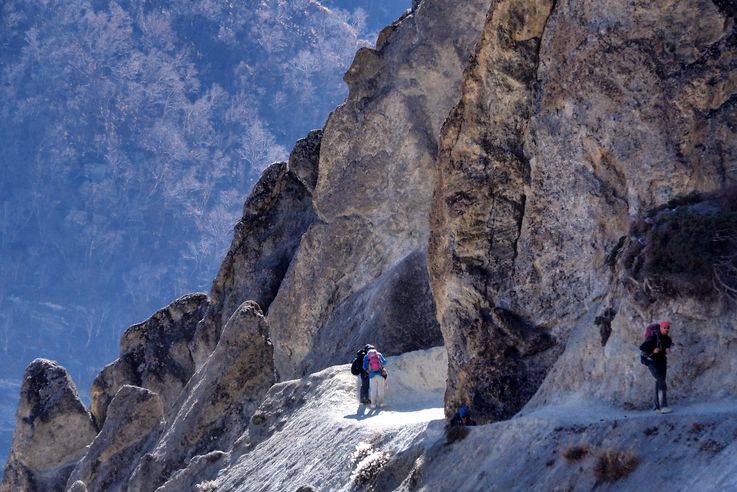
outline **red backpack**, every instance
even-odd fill
[[[383,365],[378,353],[374,348],[367,353],[367,355],[369,362],[369,370],[372,372],[377,371],[381,371]]]
[[[653,323],[648,325],[647,325],[644,331],[644,336],[643,341],[647,341],[650,337],[659,332],[660,327],[660,323]]]

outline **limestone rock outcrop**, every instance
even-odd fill
[[[331,318],[311,342],[314,347],[324,347],[329,349],[331,358],[339,357],[347,361],[355,356],[356,348],[371,343],[380,348],[385,355],[397,355],[412,351],[418,347],[437,347],[443,345],[443,340],[435,317],[425,255],[421,252],[415,251],[403,259],[377,279],[342,302]],[[316,349],[304,356],[303,365],[307,368],[319,367],[324,364],[325,353]],[[340,332],[341,338],[335,339]]]
[[[213,490],[212,486],[209,486],[217,475],[219,471],[227,466],[230,454],[222,451],[214,451],[203,455],[199,455],[194,457],[188,462],[187,467],[176,472],[162,485],[156,489],[156,492],[174,492],[191,491],[195,492]]]
[[[251,416],[265,394],[275,381],[273,358],[273,348],[265,318],[256,302],[246,301],[235,311],[224,328],[217,346],[206,362],[191,379],[182,393],[182,400],[177,406],[179,410],[175,417],[167,424],[166,429],[153,450],[142,458],[128,485],[129,490],[153,490],[179,469],[185,468],[190,458],[219,450],[227,452],[246,427]]]
[[[84,484],[84,490],[91,492],[127,491],[125,485],[139,459],[158,437],[164,426],[164,414],[162,402],[158,395],[146,389],[133,386],[125,385],[118,391],[108,407],[107,418],[103,427],[80,462],[76,466],[69,478],[67,487],[72,489],[76,482]]]
[[[77,480],[79,481],[76,481],[68,488],[66,492],[88,492],[88,490],[84,482]]]
[[[16,418],[16,428],[11,451],[0,488],[4,492],[26,491],[39,492],[63,490],[69,475],[76,463],[85,454],[85,449],[93,440],[97,432],[91,416],[80,400],[76,387],[65,369],[54,361],[36,358],[25,371]]]
[[[107,408],[113,398],[124,384],[146,388],[158,394],[164,407],[165,415],[170,416],[179,394],[194,373],[195,366],[189,346],[194,336],[197,325],[204,315],[208,306],[208,298],[204,293],[186,295],[151,316],[148,320],[128,328],[121,339],[120,358],[104,368],[94,381],[91,388],[91,411],[99,427],[105,423]]]
[[[276,351],[276,368],[281,379],[287,379],[337,363],[345,363],[356,347],[336,347],[334,341],[345,337],[359,338],[359,334],[333,329],[356,325],[340,314],[371,318],[371,313],[352,303],[391,270],[415,252],[425,256],[429,232],[430,199],[435,183],[435,163],[440,127],[460,95],[463,71],[483,25],[490,1],[451,2],[440,0],[425,0],[388,31],[384,31],[375,49],[360,49],[345,77],[350,92],[347,100],[328,119],[321,142],[319,173],[313,197],[318,220],[306,233],[268,314]],[[424,308],[433,305],[427,288],[407,294],[418,297],[411,304]],[[400,323],[400,319],[388,319],[373,336],[388,339],[382,332],[394,330]],[[434,326],[431,311],[421,316]],[[319,353],[322,357],[317,365],[310,353]]]
[[[673,316],[682,326],[697,325],[703,339],[720,340],[720,350],[732,343],[717,333],[716,325],[735,327],[732,312],[687,299],[663,300],[645,307],[621,285],[629,281],[625,272],[612,267],[612,253],[634,225],[651,210],[696,191],[707,192],[736,183],[737,61],[734,20],[723,5],[705,0],[671,3],[554,1],[499,1],[492,9],[483,37],[467,75],[463,98],[445,128],[440,154],[440,174],[434,200],[430,260],[435,299],[450,358],[448,409],[463,400],[489,420],[512,415],[532,395],[553,363],[558,360],[535,402],[540,404],[561,393],[581,391],[614,402],[630,401],[639,388],[628,354],[639,343],[643,325],[659,317]],[[618,313],[607,325],[612,334],[602,347],[595,320],[607,312]],[[524,323],[517,328],[505,326],[496,313],[508,312]],[[520,337],[531,337],[532,344],[521,343]],[[557,358],[565,346],[567,354]]]
[[[546,329],[509,312],[499,298],[512,286],[518,241],[526,204],[526,186],[529,180],[529,163],[524,151],[525,132],[532,110],[540,43],[553,1],[499,1],[492,9],[474,58],[467,70],[463,97],[444,127],[439,162],[439,178],[435,193],[429,254],[438,314],[449,354],[450,367],[446,404],[450,411],[462,404],[472,404],[475,414],[504,418],[512,415],[533,395],[542,380],[546,366],[534,360],[555,344]],[[551,358],[541,357],[549,366]]]
[[[235,233],[230,249],[222,263],[211,290],[212,305],[197,329],[197,336],[192,348],[198,366],[204,362],[217,344],[222,328],[241,303],[250,300],[255,301],[266,313],[278,290],[304,233],[315,220],[312,202],[312,194],[317,177],[322,131],[309,132],[307,137],[297,142],[288,163],[276,163],[268,168],[254,187],[244,206],[243,216],[235,228]]]

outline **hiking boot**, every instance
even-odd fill
[[[660,410],[663,414],[670,413],[673,411],[668,407],[666,407],[668,406],[664,407]]]
[[[661,414],[661,409],[657,408],[655,409],[654,410],[656,414]]]

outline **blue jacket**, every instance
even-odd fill
[[[381,375],[381,371],[368,371],[370,362],[369,361],[368,353],[363,360],[363,368],[365,372],[369,372],[369,378],[379,375]],[[386,366],[387,362],[383,355],[377,351],[377,353],[382,364],[382,366]]]

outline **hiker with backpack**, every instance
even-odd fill
[[[669,335],[670,329],[670,323],[666,321],[646,326],[645,340],[640,346],[641,354],[641,362],[647,366],[655,380],[654,408],[657,413],[667,413],[671,412],[667,402],[667,386],[666,382],[667,368],[667,355],[670,351],[672,344],[672,340]]]
[[[351,373],[356,376],[360,376],[361,385],[360,387],[359,400],[361,404],[367,405],[371,403],[369,396],[369,375],[363,366],[364,359],[368,351],[375,348],[372,345],[368,344],[357,352],[356,358],[353,361],[351,367]]]
[[[477,426],[476,422],[471,418],[467,407],[464,405],[459,408],[459,409],[454,415],[451,419],[449,424],[451,427],[462,426]]]
[[[387,377],[387,373],[384,367],[386,364],[386,360],[383,355],[374,348],[370,348],[363,360],[363,369],[368,372],[371,409],[377,406],[384,407],[385,381]]]

